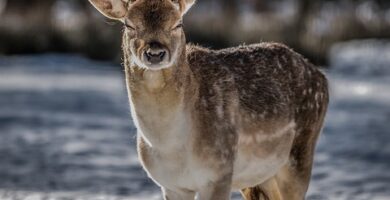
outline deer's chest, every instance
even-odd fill
[[[208,180],[214,179],[212,178],[217,176],[211,169],[204,168],[202,164],[194,161],[191,157],[189,150],[185,146],[177,150],[180,152],[174,153],[162,152],[158,150],[150,147],[139,152],[142,162],[143,166],[147,172],[149,177],[153,179],[157,183],[165,188],[172,190],[187,190],[196,191],[208,184]]]
[[[208,180],[212,180],[216,175],[214,170],[205,167],[198,159],[194,157],[192,141],[193,137],[192,126],[186,119],[185,115],[180,115],[176,120],[173,126],[170,128],[151,129],[147,128],[139,128],[138,152],[143,166],[149,177],[153,179],[157,183],[165,188],[173,190],[180,190],[184,189],[189,190],[198,190],[208,183]],[[162,137],[157,137],[158,135]]]
[[[179,189],[186,189],[190,190],[207,183],[202,182],[204,177],[210,177],[214,176],[210,170],[202,169],[199,163],[195,162],[192,153],[193,128],[189,115],[180,108],[171,108],[169,112],[159,112],[157,108],[152,110],[150,107],[133,114],[137,122],[138,134],[138,152],[142,164],[149,177],[153,179],[156,183],[172,190]],[[146,114],[148,113],[155,113],[153,114]]]

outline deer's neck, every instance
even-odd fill
[[[134,97],[145,98],[161,98],[156,102],[159,106],[163,103],[161,97],[166,97],[174,95],[179,100],[183,95],[184,88],[188,88],[193,81],[193,76],[190,70],[185,57],[185,51],[183,51],[178,60],[174,65],[168,68],[159,70],[153,70],[142,68],[138,66],[133,62],[131,62],[131,55],[125,55],[125,61],[126,77],[129,91]]]
[[[186,94],[188,94],[188,88],[193,88],[191,79],[193,79],[188,66],[183,58],[178,64],[169,68],[155,71],[143,69],[135,65],[130,65],[126,66],[126,73],[129,96],[131,103],[132,114],[138,130],[145,138],[150,145],[163,147],[166,146],[172,146],[170,139],[180,136],[184,138],[184,130],[188,128],[188,117],[185,111],[188,105]]]

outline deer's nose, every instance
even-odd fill
[[[154,43],[149,44],[149,48],[144,52],[144,59],[152,64],[159,64],[167,60],[168,56],[168,50],[160,44],[158,43],[152,42]]]

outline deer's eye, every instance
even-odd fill
[[[136,30],[135,27],[134,27],[131,25],[127,23],[124,23],[125,27],[130,30]]]
[[[174,26],[173,30],[177,30],[183,28],[183,23],[180,22],[180,23],[175,26]]]
[[[136,28],[134,24],[129,20],[127,20],[127,19],[123,21],[123,23],[128,30],[132,30],[132,31],[136,30]]]

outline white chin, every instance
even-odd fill
[[[162,65],[154,65],[152,66],[147,66],[147,69],[152,70],[159,70],[166,69],[170,67],[170,65],[164,65],[166,66]]]

